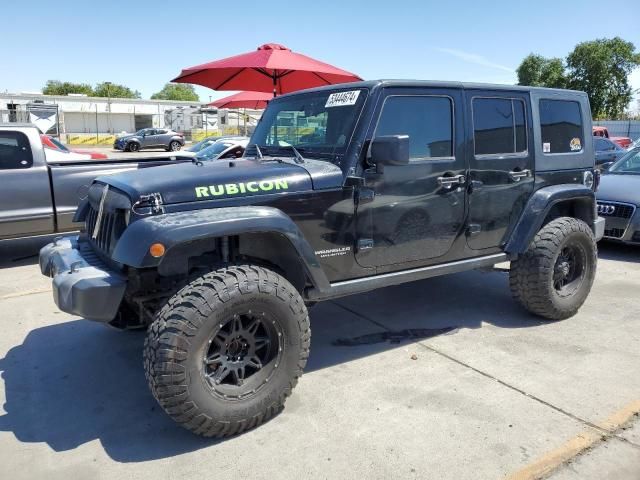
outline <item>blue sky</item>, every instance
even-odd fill
[[[262,1],[220,2],[193,0],[187,1],[125,1],[93,2],[69,0],[47,1],[38,0],[27,2],[5,1],[1,7],[2,23],[0,91],[39,91],[48,79],[93,83],[104,81],[121,83],[138,90],[147,98],[186,67],[255,49],[260,44],[274,42],[358,74],[364,78],[408,78],[515,83],[515,69],[523,57],[532,51],[547,56],[564,56],[579,42],[597,38],[618,36],[635,43],[640,50],[640,30],[631,12],[637,12],[637,2],[619,0],[610,5],[613,11],[629,13],[628,20],[617,20],[615,15],[607,13],[607,3],[591,1],[569,2],[540,0],[525,3],[518,0],[489,2],[451,0],[438,2],[408,0],[403,2],[376,1]],[[230,94],[197,87],[202,101]],[[633,73],[633,86],[640,89],[640,70]]]

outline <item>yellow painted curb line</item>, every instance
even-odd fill
[[[549,452],[525,467],[505,477],[506,480],[536,480],[545,477],[561,466],[585,451],[607,439],[628,422],[636,415],[640,413],[640,400],[636,400],[610,415],[607,419],[594,425],[601,431],[591,428],[582,432],[559,447]]]

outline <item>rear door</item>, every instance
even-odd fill
[[[410,143],[410,164],[401,166],[385,166],[383,173],[366,173],[366,185],[376,194],[369,203],[360,203],[357,210],[357,234],[356,257],[359,264],[366,267],[383,266],[413,262],[435,263],[450,250],[462,227],[465,213],[465,166],[462,116],[459,109],[462,104],[462,90],[439,88],[387,88],[382,94],[368,138],[387,135],[408,135]]]
[[[54,231],[54,216],[49,183],[49,176],[43,152],[33,151],[30,145],[29,137],[21,132],[0,130],[0,238],[9,238],[51,233]],[[30,140],[37,141],[38,137],[35,131]],[[36,154],[41,156],[36,159]]]
[[[534,179],[533,148],[531,130],[531,113],[528,92],[466,90],[466,100],[469,123],[468,128],[473,138],[468,154],[470,168],[469,177],[469,214],[467,228],[467,245],[474,250],[482,250],[501,246],[506,234],[515,224],[520,217],[525,204],[534,189]]]
[[[171,137],[171,134],[165,129],[160,129],[156,130],[156,141],[155,145],[159,147],[161,146],[164,147],[168,147],[169,141]]]

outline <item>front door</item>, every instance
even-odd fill
[[[523,92],[466,90],[467,116],[470,122],[469,130],[473,135],[473,143],[468,153],[470,169],[469,176],[469,216],[467,230],[467,243],[470,248],[477,250],[495,248],[502,244],[507,233],[519,219],[525,204],[534,188],[532,125],[531,114],[528,101],[528,94]]]
[[[28,138],[24,133],[11,131],[0,131],[0,238],[18,237],[54,233],[54,215],[47,166],[44,160],[44,154],[40,152],[42,158],[38,161],[34,161],[34,155]]]
[[[141,146],[144,148],[154,147],[155,146],[157,142],[156,137],[156,130],[154,129],[147,129],[144,136],[141,141]]]
[[[449,251],[463,224],[465,212],[465,178],[466,172],[463,141],[462,96],[460,89],[389,88],[384,91],[375,117],[377,121],[371,127],[368,138],[387,135],[408,135],[410,144],[410,164],[401,166],[385,166],[382,174],[371,170],[365,173],[366,187],[375,193],[368,203],[359,202],[356,214],[357,221],[356,258],[360,265],[370,267],[425,261],[434,263]]]

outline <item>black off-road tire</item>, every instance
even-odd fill
[[[537,233],[526,252],[516,260],[511,262],[510,275],[510,286],[513,297],[526,309],[534,314],[550,320],[562,320],[575,315],[588,296],[595,277],[597,262],[597,244],[591,228],[583,221],[569,217],[562,217],[553,220],[547,224]],[[575,278],[565,287],[558,288],[562,283],[555,275],[562,277],[563,264],[559,263],[567,251],[573,251],[576,259],[576,264],[580,264],[580,272],[574,270]]]
[[[157,314],[154,322],[150,325],[144,347],[144,369],[152,394],[169,416],[186,429],[205,437],[223,437],[237,434],[264,423],[280,411],[302,373],[308,359],[310,344],[310,324],[307,310],[299,293],[285,278],[265,268],[253,265],[235,265],[218,269],[191,282],[175,294]],[[277,338],[275,345],[277,352],[273,360],[265,362],[261,368],[271,376],[259,377],[260,369],[238,385],[217,385],[212,380],[208,356],[212,347],[225,348],[218,335],[229,327],[233,333],[238,318],[245,318],[243,311],[261,319],[262,328],[273,328],[271,338]],[[223,387],[232,394],[228,396],[215,389]],[[239,379],[237,373],[225,379]],[[261,383],[256,387],[256,377]]]

